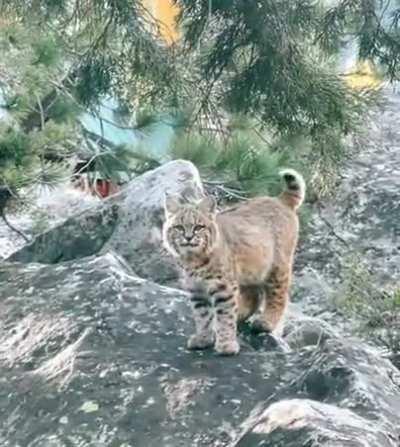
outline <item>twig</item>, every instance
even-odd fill
[[[203,180],[203,184],[219,190],[225,194],[232,197],[236,198],[239,200],[245,201],[249,198],[241,194],[241,191],[231,188],[230,188],[223,183],[225,182],[211,181]]]
[[[36,92],[35,94],[37,101],[40,113],[41,125],[41,130],[43,130],[45,125],[45,120],[44,111],[41,100],[38,94]]]
[[[264,142],[269,146],[270,145],[270,141],[267,140],[258,129],[254,126],[252,129],[257,136]]]
[[[331,231],[332,234],[343,244],[347,247],[350,248],[350,244],[343,238],[339,235],[337,234],[332,224],[324,217],[322,215],[320,211],[320,209],[318,209],[318,212],[319,216],[321,219],[328,227]]]
[[[0,210],[0,215],[2,219],[5,223],[12,231],[16,233],[21,237],[28,243],[31,242],[29,238],[21,231],[12,225],[8,220],[4,211],[4,208]]]

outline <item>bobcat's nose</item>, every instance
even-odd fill
[[[191,242],[192,238],[193,240],[193,235],[185,235],[184,237],[186,242]]]

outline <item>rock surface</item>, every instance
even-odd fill
[[[39,234],[63,222],[68,218],[79,213],[99,202],[98,198],[73,188],[69,182],[60,185],[56,188],[46,189],[48,188],[39,187],[20,192],[24,204],[23,208],[13,213],[11,209],[7,210],[7,217],[13,226],[20,230],[31,240]],[[22,237],[12,230],[0,219],[0,259],[4,259],[17,250],[23,247],[26,243]]]
[[[244,435],[239,441],[232,444],[238,447],[256,446],[271,447],[327,446],[332,447],[389,447],[395,445],[399,441],[394,434],[388,434],[385,427],[377,426],[373,423],[360,417],[352,411],[343,409],[327,404],[306,399],[288,399],[272,404],[256,421],[252,421],[252,430]]]
[[[341,340],[327,325],[321,336],[321,322],[294,314],[288,325],[286,339],[292,348],[284,351],[264,337],[258,337],[245,332],[241,335],[242,353],[236,358],[217,357],[212,350],[201,353],[187,351],[184,346],[192,325],[185,293],[137,277],[120,257],[109,253],[96,257],[89,257],[53,265],[6,263],[0,265],[0,431],[0,445],[5,446],[160,446],[288,446],[341,445],[330,440],[346,438],[348,446],[397,447],[399,438],[400,384],[399,373],[390,363],[379,358],[360,345]],[[257,430],[250,431],[248,414],[263,401],[276,403],[257,423]],[[296,422],[291,424],[289,416],[276,416],[288,404]],[[279,428],[270,434],[262,426],[276,420]],[[314,439],[313,443],[296,444],[288,439]],[[301,430],[303,438],[292,430]],[[317,439],[327,440],[322,445]]]
[[[295,263],[296,276],[292,290],[292,300],[300,304],[306,315],[316,316],[340,329],[344,336],[357,332],[368,338],[370,343],[378,345],[384,355],[389,357],[400,370],[400,327],[396,321],[396,306],[393,310],[393,317],[388,313],[382,329],[374,326],[372,311],[350,313],[344,309],[344,298],[349,291],[346,275],[358,268],[361,273],[357,278],[363,289],[361,277],[365,277],[365,290],[373,291],[370,301],[368,292],[361,290],[360,297],[364,295],[367,309],[374,309],[374,301],[381,291],[400,289],[400,241],[399,218],[400,190],[399,186],[400,156],[400,133],[398,123],[400,119],[400,91],[387,88],[383,92],[382,105],[372,112],[369,120],[365,122],[363,134],[355,144],[352,156],[345,161],[337,191],[332,199],[315,208],[305,238],[301,241]],[[380,316],[384,312],[376,311],[375,315]],[[342,305],[336,306],[340,300]]]
[[[341,181],[334,198],[323,205],[313,216],[307,237],[302,243],[297,261],[298,274],[310,283],[319,284],[320,291],[311,301],[318,301],[320,307],[326,296],[327,289],[335,287],[340,280],[338,274],[342,261],[351,252],[359,253],[367,265],[378,274],[382,285],[397,283],[400,277],[400,178],[400,129],[398,125],[400,118],[400,91],[387,88],[383,95],[383,103],[371,116],[365,124],[364,134],[357,143],[354,156],[347,160],[341,172]]]
[[[162,248],[162,237],[161,230],[164,218],[163,206],[165,193],[178,193],[186,191],[196,196],[202,193],[202,184],[197,170],[191,163],[184,161],[173,161],[155,170],[147,173],[134,180],[121,192],[79,214],[68,219],[63,223],[36,238],[34,242],[13,253],[8,259],[12,261],[25,262],[56,263],[112,250],[120,254],[135,270],[140,276],[164,283],[175,280],[177,276],[175,267]]]
[[[392,93],[375,126],[369,125],[364,150],[347,165],[338,198],[313,217],[311,232],[302,244],[296,263],[297,271],[294,287],[294,305],[281,342],[263,334],[256,335],[244,324],[240,336],[242,348],[239,357],[220,358],[212,351],[190,352],[184,347],[193,325],[185,293],[165,286],[176,279],[176,269],[161,248],[162,203],[165,191],[176,192],[187,189],[199,194],[202,188],[198,173],[190,163],[180,161],[168,164],[135,180],[121,193],[67,220],[12,255],[0,268],[0,445],[7,447],[77,446],[132,447],[261,447],[398,447],[400,443],[400,372],[360,340],[349,338],[338,316],[326,309],[329,297],[340,282],[339,263],[349,250],[360,250],[371,265],[377,265],[384,283],[399,274],[398,223],[399,183],[395,174],[400,168],[400,134],[397,129],[400,112],[400,96]]]

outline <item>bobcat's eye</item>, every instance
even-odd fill
[[[185,230],[183,226],[181,225],[176,225],[175,224],[174,229],[180,232],[185,232]]]
[[[195,227],[194,225],[193,231],[196,233],[201,231],[205,229],[206,227],[203,225],[196,225]]]

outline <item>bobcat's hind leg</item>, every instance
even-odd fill
[[[258,308],[260,304],[262,293],[260,286],[253,285],[249,286],[245,286],[241,285],[239,288],[238,307],[238,321],[243,322],[254,314]]]
[[[265,330],[279,336],[282,334],[284,321],[285,312],[287,308],[289,300],[289,291],[291,279],[291,271],[288,269],[281,269],[277,268],[272,270],[264,286],[265,293],[264,306],[262,313],[262,324]]]

